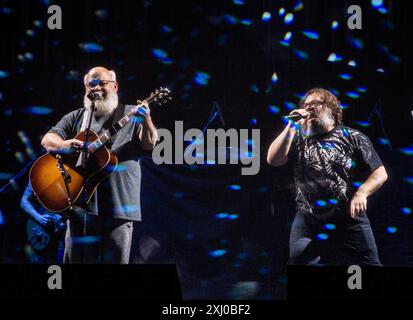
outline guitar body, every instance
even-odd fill
[[[89,155],[84,168],[81,166],[76,166],[80,153],[70,154],[60,154],[64,168],[71,178],[67,184],[72,205],[84,207],[90,200],[99,183],[115,170],[118,163],[117,157],[107,147],[103,146],[95,152]],[[58,165],[57,154],[47,153],[37,159],[31,168],[29,176],[31,186],[36,196],[44,208],[49,211],[62,213],[70,209],[70,205],[64,179]],[[99,138],[93,130],[89,130],[88,143],[92,142]],[[81,141],[85,141],[85,131],[81,131],[75,138]]]

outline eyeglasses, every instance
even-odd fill
[[[94,79],[90,81],[86,84],[86,87],[91,88],[93,88],[99,85],[100,86],[104,86],[108,84],[109,83],[113,83],[116,81],[110,80],[104,80],[98,79]]]
[[[323,105],[324,103],[324,101],[316,100],[312,100],[314,101],[311,101],[307,103],[304,103],[300,106],[305,109],[310,108],[314,108],[320,105]]]

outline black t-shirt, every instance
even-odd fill
[[[380,167],[382,163],[369,138],[357,130],[339,125],[328,133],[311,137],[305,137],[302,133],[298,132],[291,146],[289,156],[292,156],[294,165],[294,175],[296,195],[297,212],[312,215],[319,218],[326,218],[339,213],[346,209],[349,202],[357,189],[373,171]]]

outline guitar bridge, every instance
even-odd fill
[[[64,167],[62,160],[62,158],[58,153],[56,156],[57,161],[57,165],[58,169],[62,176],[64,183],[66,191],[68,203],[70,210],[73,208],[69,190],[69,182],[70,184],[72,180],[70,175]]]

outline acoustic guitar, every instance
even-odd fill
[[[30,169],[29,178],[32,189],[37,198],[45,209],[51,212],[64,213],[68,213],[72,209],[74,205],[84,207],[90,200],[99,183],[115,170],[118,163],[117,156],[109,149],[105,145],[111,137],[124,127],[128,123],[134,119],[138,109],[143,107],[137,106],[117,122],[108,130],[100,136],[92,130],[81,131],[74,138],[79,140],[85,142],[87,152],[76,153],[72,152],[52,153],[47,153],[37,159]],[[161,105],[172,99],[168,88],[161,87],[144,100],[150,105],[154,103]],[[78,158],[84,156],[85,162]],[[81,161],[83,165],[78,165]]]

